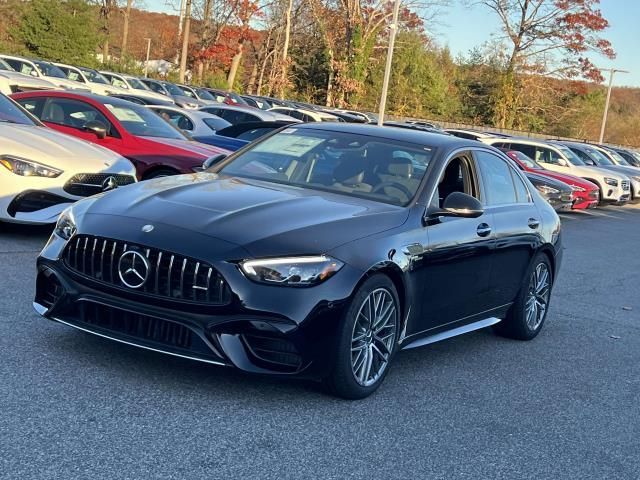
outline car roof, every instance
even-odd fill
[[[15,98],[42,97],[46,97],[67,98],[81,100],[88,100],[103,105],[106,103],[117,106],[128,107],[134,106],[143,107],[142,105],[138,105],[128,101],[116,97],[108,96],[103,96],[90,93],[62,90],[42,90],[40,91],[34,91],[17,93],[13,95]]]
[[[456,148],[461,147],[478,148],[483,146],[477,142],[468,140],[457,137],[411,129],[380,127],[375,125],[350,123],[323,123],[317,122],[313,123],[298,124],[291,126],[294,128],[341,132],[370,136],[384,139],[400,141],[417,144],[423,144],[433,147]]]

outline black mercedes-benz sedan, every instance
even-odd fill
[[[257,373],[320,378],[334,394],[346,398],[363,398],[379,388],[397,352],[490,326],[501,335],[523,340],[533,339],[543,326],[562,255],[560,220],[553,209],[502,152],[479,143],[440,134],[356,124],[310,124],[287,127],[240,150],[201,173],[162,178],[128,186],[83,200],[62,214],[52,236],[39,257],[35,309],[44,317],[106,338],[147,349]]]

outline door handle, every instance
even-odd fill
[[[478,225],[477,230],[477,235],[481,237],[485,237],[489,235],[490,234],[492,230],[490,226],[486,223],[482,223]]]
[[[534,218],[529,218],[528,222],[528,226],[532,229],[537,229],[540,225],[540,221]]]

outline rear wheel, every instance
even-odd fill
[[[553,281],[552,270],[548,257],[540,252],[534,259],[526,275],[520,292],[516,301],[503,321],[494,326],[496,333],[506,337],[522,340],[530,340],[537,336],[541,329],[547,316]]]
[[[333,368],[325,382],[331,393],[346,399],[361,399],[371,394],[380,386],[386,375],[394,354],[399,330],[400,314],[398,295],[393,282],[385,275],[375,275],[364,282],[355,295],[342,321],[336,343]]]

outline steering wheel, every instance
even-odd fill
[[[406,196],[406,200],[409,201],[413,196],[409,189],[402,184],[391,181],[386,181],[377,185],[372,189],[371,193],[376,193],[384,188],[389,187],[394,188],[402,193]]]

